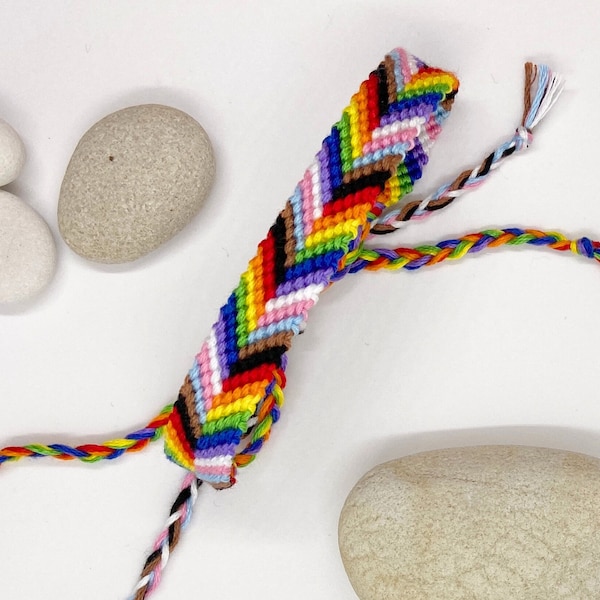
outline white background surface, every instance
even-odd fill
[[[417,192],[426,194],[508,138],[521,118],[522,63],[528,59],[547,62],[567,76],[567,92],[537,132],[531,150],[506,164],[483,189],[460,199],[453,207],[386,240],[395,246],[431,242],[492,226],[532,226],[600,237],[600,203],[597,198],[600,79],[599,5],[596,1],[443,1],[196,2],[4,1],[0,7],[0,114],[23,135],[29,158],[19,182],[10,187],[48,220],[58,243],[59,265],[55,281],[41,298],[26,307],[0,308],[0,443],[101,441],[141,427],[163,405],[172,401],[198,347],[254,250],[358,85],[390,49],[400,44],[433,65],[457,72],[462,89]],[[355,596],[345,576],[337,548],[337,519],[346,494],[365,471],[381,462],[421,450],[479,443],[519,443],[571,449],[600,456],[600,404],[598,398],[600,269],[591,262],[539,249],[501,251],[416,273],[364,273],[341,282],[325,294],[290,353],[285,410],[269,444],[232,490],[216,493],[204,488],[191,526],[175,554],[155,600],[182,598],[352,600]],[[167,514],[183,473],[163,458],[160,443],[144,453],[97,466],[25,461],[0,468],[0,598],[10,600],[108,600],[125,598],[135,581],[147,552]],[[56,210],[62,175],[79,137],[97,120],[115,109],[148,101],[171,104],[197,117],[212,138],[219,170],[207,205],[184,233],[148,257],[126,267],[99,267],[74,256],[57,235]]]

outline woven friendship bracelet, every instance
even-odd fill
[[[165,428],[165,452],[170,459],[216,487],[228,487],[235,482],[236,467],[248,464],[261,449],[279,415],[287,354],[294,336],[304,330],[309,310],[317,303],[320,294],[344,269],[348,254],[357,248],[369,233],[369,222],[411,190],[427,162],[429,149],[450,109],[459,84],[454,75],[431,67],[401,49],[391,52],[355,94],[276,220],[220,314],[186,378]]]
[[[346,275],[366,269],[418,269],[489,248],[529,244],[567,251],[600,261],[600,243],[583,238],[572,242],[559,233],[517,229],[489,230],[426,246],[394,249],[370,248],[365,244],[371,235],[393,232],[403,223],[448,206],[459,195],[481,184],[504,159],[529,145],[532,130],[554,104],[562,88],[562,79],[544,66],[526,65],[524,119],[513,137],[489,155],[478,167],[466,171],[424,200],[399,204],[422,174],[430,150],[452,106],[459,84],[454,74],[431,67],[400,48],[390,52],[362,84],[334,126],[245,271],[218,316],[184,380],[175,403],[164,408],[147,426],[120,439],[71,447],[65,444],[10,446],[0,450],[0,464],[26,457],[42,457],[89,462],[115,458],[141,449],[163,436],[167,458],[188,471],[162,531],[159,535],[128,600],[144,600],[156,589],[172,552],[191,516],[200,486],[205,482],[220,490],[235,484],[237,469],[250,463],[266,443],[282,409],[287,356],[293,337],[305,329],[309,312],[325,289]]]

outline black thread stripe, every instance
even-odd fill
[[[491,154],[487,156],[481,167],[478,171],[478,175],[480,176],[484,176],[488,174],[493,163],[494,155],[496,153],[491,153]],[[464,186],[464,181],[463,184]]]
[[[285,247],[286,243],[286,230],[285,221],[281,215],[278,216],[270,231],[274,239],[275,255],[274,259],[275,267],[275,280],[277,286],[285,281],[285,274],[286,270],[285,265],[287,256],[286,255]]]
[[[387,72],[385,67],[385,63],[381,63],[378,68],[376,73],[378,78],[378,103],[380,116],[387,114],[389,104],[388,101],[388,85]]]
[[[193,449],[196,445],[197,441],[191,421],[190,417],[187,411],[187,407],[186,398],[180,393],[177,401],[175,405],[175,410],[177,410],[179,414],[184,434],[188,443]]]
[[[285,346],[274,346],[263,351],[257,352],[246,358],[238,360],[230,366],[230,377],[253,369],[265,364],[274,364],[278,369],[281,365],[281,356],[289,349]]]
[[[390,172],[386,170],[387,171],[375,171],[369,175],[365,175],[357,179],[347,183],[343,183],[332,191],[332,196],[334,200],[346,198],[349,195],[363,190],[370,187],[378,187],[382,190],[385,186],[385,182],[390,178]]]

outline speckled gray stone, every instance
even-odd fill
[[[39,293],[51,280],[55,270],[56,260],[56,250],[53,237],[46,223],[36,212],[17,197],[0,189],[0,303],[15,303],[31,299]]]
[[[197,121],[185,113],[174,108],[160,105],[139,105],[112,113],[94,125],[80,140],[67,167],[61,188],[58,209],[58,218],[60,233],[68,245],[80,255],[93,261],[108,263],[119,263],[132,261],[150,252],[174,236],[190,221],[200,208],[212,185],[215,169],[213,151],[207,134]]]
[[[514,446],[483,446],[421,453],[378,466],[362,478],[347,498],[339,521],[339,546],[346,571],[359,598],[363,600],[588,600],[600,598],[600,460],[588,456],[555,450]]]

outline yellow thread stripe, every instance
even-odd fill
[[[333,227],[323,230],[317,232],[308,236],[305,241],[305,248],[311,248],[320,244],[340,237],[340,236],[349,234],[355,236],[361,221],[357,219],[353,219],[349,221],[340,223]]]
[[[223,417],[231,416],[231,415],[243,412],[249,411],[252,413],[263,396],[256,393],[256,395],[250,395],[225,405],[218,406],[208,411],[206,418],[207,422],[215,421]]]
[[[216,408],[216,407],[232,403],[247,396],[259,395],[262,397],[264,394],[268,384],[269,383],[267,379],[258,381],[238,387],[233,390],[227,392],[223,392],[214,397],[212,403],[212,409]]]

